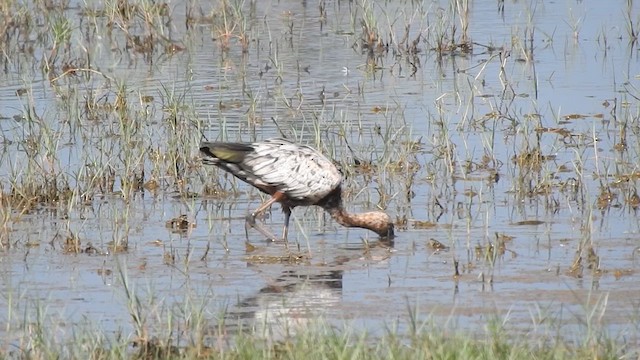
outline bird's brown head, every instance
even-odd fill
[[[346,226],[366,228],[378,234],[381,238],[388,239],[392,239],[394,236],[394,225],[389,215],[381,211],[375,211],[359,214],[350,214],[344,217],[346,219],[336,219],[342,224]],[[340,221],[345,220],[347,221]]]
[[[394,230],[394,225],[389,215],[383,212],[374,212],[368,214],[372,214],[375,221],[372,221],[371,224],[372,225],[371,229],[378,234],[381,238],[386,239],[393,239],[395,235]]]

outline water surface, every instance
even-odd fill
[[[86,11],[101,11],[102,4],[74,4],[59,12],[73,20],[68,49],[60,49],[51,73],[42,69],[53,45],[34,36],[7,40],[13,56],[3,58],[0,90],[3,142],[0,169],[5,197],[34,173],[42,179],[53,173],[75,193],[71,200],[51,201],[27,209],[7,207],[0,262],[3,309],[9,343],[23,330],[17,324],[37,321],[40,308],[62,336],[79,324],[90,323],[110,333],[131,334],[134,330],[124,278],[143,305],[144,323],[152,334],[166,334],[168,317],[178,318],[176,333],[185,325],[186,313],[196,312],[210,324],[212,338],[219,329],[256,329],[277,340],[322,317],[337,324],[347,323],[375,334],[396,323],[405,332],[412,316],[473,331],[495,318],[522,332],[584,331],[586,319],[637,342],[638,300],[638,205],[631,200],[637,189],[638,48],[626,24],[637,19],[637,5],[578,2],[505,2],[503,11],[490,1],[473,2],[466,19],[470,47],[437,51],[438,37],[460,44],[461,20],[446,3],[383,3],[327,1],[324,16],[315,3],[301,1],[241,3],[244,21],[222,33],[219,8],[204,3],[168,4],[169,14],[156,28],[178,48],[137,48],[133,39],[151,33],[140,21],[126,31],[108,21],[109,15],[90,17]],[[341,228],[318,208],[295,208],[290,234],[291,248],[301,261],[279,261],[288,253],[283,243],[266,243],[255,230],[248,235],[255,249],[246,248],[244,216],[265,200],[256,190],[198,162],[197,143],[201,140],[255,141],[274,136],[286,136],[316,147],[339,161],[345,174],[345,196],[350,212],[384,207],[397,221],[397,238],[385,243],[363,230]],[[370,51],[360,39],[367,14],[375,19],[383,48]],[[135,176],[158,182],[159,189],[128,191],[127,182]],[[283,217],[276,205],[265,220],[268,227],[281,232]],[[167,222],[184,214],[192,225],[181,231],[167,227]],[[409,23],[408,39],[416,41],[416,54],[399,45]],[[116,117],[118,99],[127,99],[127,122]],[[113,170],[113,189],[86,180],[103,178]],[[103,118],[92,118],[90,108],[107,108]],[[33,52],[16,51],[24,42],[33,44]],[[75,75],[64,74],[64,65],[80,68]],[[78,239],[80,247],[70,252],[68,239]],[[48,151],[29,151],[30,140]],[[451,24],[459,27],[452,41]],[[434,249],[432,239],[447,248]],[[249,38],[246,53],[241,42]]]

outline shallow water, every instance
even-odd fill
[[[469,14],[469,35],[474,44],[472,52],[452,51],[440,56],[431,46],[451,12],[446,4],[378,4],[372,9],[386,40],[391,27],[399,39],[410,22],[410,40],[423,33],[415,56],[395,51],[370,53],[360,45],[360,20],[368,2],[327,2],[327,20],[321,23],[317,4],[303,1],[244,3],[251,42],[245,54],[235,36],[223,52],[213,21],[205,16],[188,29],[184,26],[187,6],[172,5],[168,36],[185,51],[140,53],[128,48],[117,29],[108,37],[101,16],[96,24],[76,23],[67,60],[80,63],[85,58],[83,32],[91,33],[92,67],[106,76],[81,74],[51,82],[39,68],[49,49],[4,59],[0,80],[1,123],[4,139],[0,167],[5,194],[11,190],[12,179],[25,177],[31,155],[25,148],[26,139],[54,139],[54,155],[36,152],[35,161],[47,171],[67,174],[73,189],[87,163],[116,169],[115,192],[96,193],[89,202],[48,203],[24,213],[12,207],[0,262],[3,314],[9,333],[29,332],[15,324],[38,322],[36,310],[43,308],[62,336],[79,324],[89,323],[112,333],[133,331],[123,277],[143,304],[144,324],[151,334],[166,334],[169,316],[179,319],[177,328],[188,327],[185,313],[199,311],[215,335],[222,323],[227,329],[254,328],[277,340],[322,316],[331,322],[352,324],[375,334],[396,323],[406,332],[412,315],[473,331],[495,318],[526,333],[584,331],[586,319],[637,342],[638,302],[638,216],[629,199],[636,191],[638,148],[638,49],[626,30],[627,12],[635,22],[639,10],[616,4],[573,2],[506,2],[501,14],[493,1],[474,2]],[[200,131],[206,138],[250,141],[283,134],[319,148],[342,163],[349,211],[362,211],[382,206],[399,221],[394,243],[382,243],[364,230],[341,228],[318,208],[295,208],[290,235],[292,252],[304,256],[299,262],[278,261],[288,253],[282,243],[265,243],[255,230],[248,233],[255,250],[245,248],[244,215],[261,204],[258,192],[218,171],[200,166],[196,158]],[[82,107],[93,98],[96,104],[114,104],[119,84],[124,84],[133,116],[147,119],[132,139],[123,139],[122,126],[111,118],[88,119]],[[129,174],[122,154],[141,157],[131,168],[145,168],[144,181],[154,178],[161,183],[159,190],[141,190],[123,198],[118,191]],[[175,145],[185,159],[184,178],[177,181],[168,162]],[[181,99],[176,125],[189,127],[187,138],[178,136],[170,116],[171,95]],[[183,214],[195,225],[183,231],[172,231],[165,223]],[[283,219],[277,205],[264,222],[279,234]],[[519,154],[537,152],[544,156],[536,166],[514,161]],[[70,252],[64,248],[69,234],[76,235],[84,251]],[[203,183],[220,185],[223,196],[203,195]],[[583,260],[583,272],[570,272],[579,249]],[[188,3],[200,14],[213,14],[208,4]],[[603,187],[614,193],[609,202],[598,202]],[[112,241],[129,243],[127,250],[113,251]],[[62,13],[77,14],[86,6],[78,3]],[[42,123],[25,121],[30,108]],[[43,123],[54,129],[53,135],[42,136]],[[448,249],[433,249],[430,238],[444,244]],[[589,247],[597,258],[588,264]],[[165,160],[152,161],[154,150]]]

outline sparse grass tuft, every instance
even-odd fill
[[[38,316],[25,328],[14,328],[24,336],[16,340],[20,348],[0,352],[2,356],[56,357],[91,358],[100,359],[125,357],[134,359],[165,358],[181,359],[204,358],[245,359],[249,358],[276,359],[290,358],[325,359],[345,358],[354,359],[413,359],[417,358],[430,359],[454,358],[475,359],[519,359],[632,358],[639,355],[638,349],[621,339],[611,338],[589,323],[571,340],[563,340],[552,331],[541,333],[539,329],[529,334],[510,330],[507,321],[497,318],[488,318],[484,331],[477,331],[472,334],[423,322],[412,323],[410,336],[401,335],[397,329],[407,325],[398,323],[375,336],[354,330],[347,326],[332,326],[318,318],[303,330],[274,343],[248,328],[234,336],[232,341],[225,332],[220,332],[199,315],[193,316],[201,312],[197,308],[181,310],[173,314],[178,322],[186,321],[181,334],[176,332],[173,338],[168,331],[163,337],[155,337],[143,330],[132,340],[126,336],[105,334],[88,321],[82,330],[74,331],[69,342],[55,336],[60,325],[51,324],[52,319],[43,307],[36,305]],[[143,321],[138,318],[142,313],[149,310],[134,304],[134,322]],[[184,344],[177,345],[179,337]],[[135,298],[131,300],[137,303],[140,299]]]

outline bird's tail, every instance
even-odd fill
[[[222,162],[226,163],[239,164],[244,160],[246,155],[254,151],[254,149],[250,144],[236,143],[208,142],[202,142],[200,145],[200,151],[203,156],[203,162],[216,165],[220,164]]]

